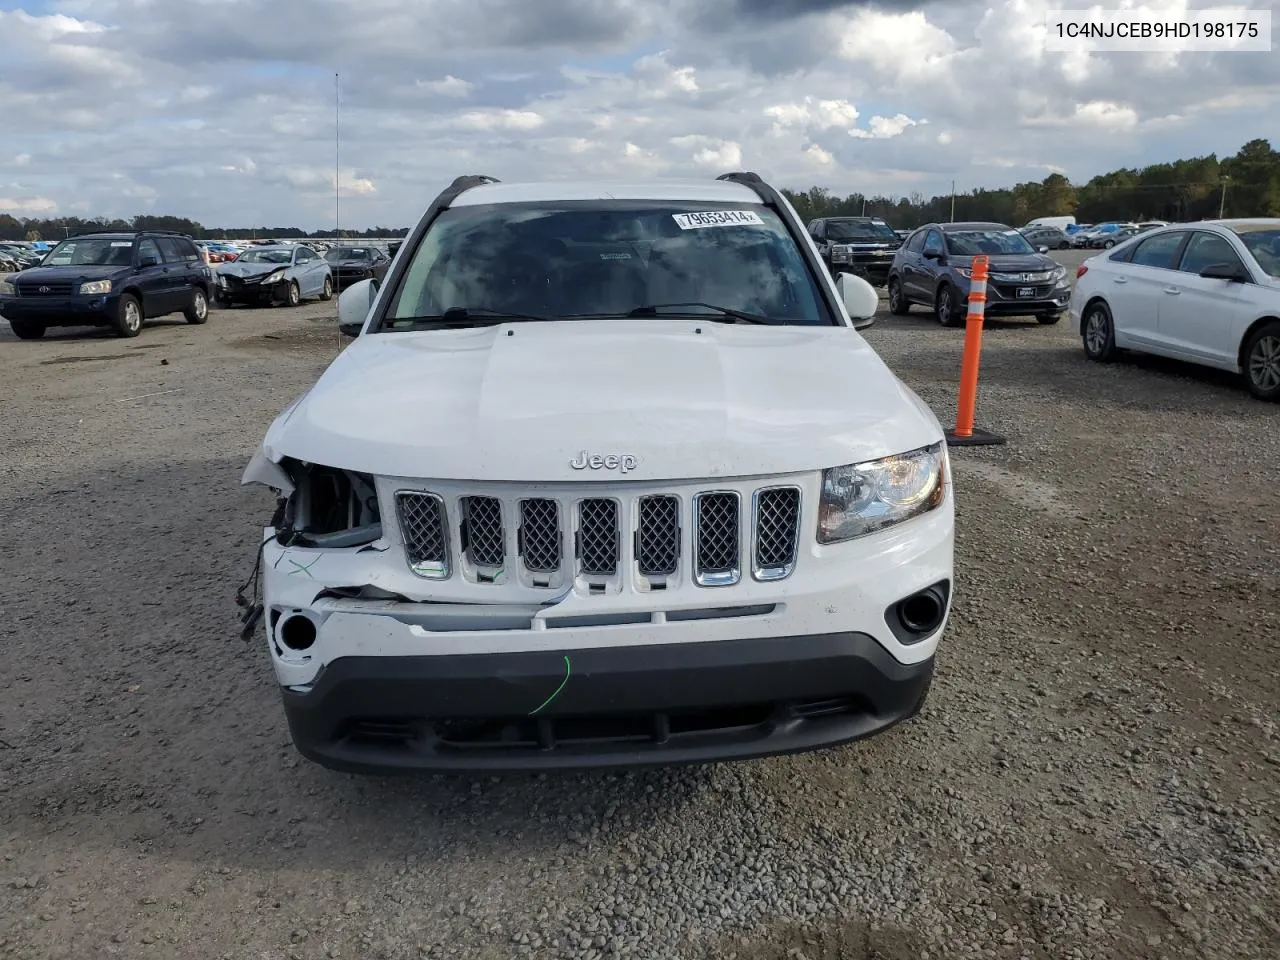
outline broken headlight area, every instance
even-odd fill
[[[285,459],[279,464],[293,483],[292,491],[280,497],[270,525],[276,530],[275,540],[282,545],[319,549],[336,549],[363,546],[373,543],[382,537],[382,526],[375,484],[372,476],[343,469]]]

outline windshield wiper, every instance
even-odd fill
[[[557,318],[528,313],[506,312],[484,308],[462,307],[452,307],[445,310],[444,314],[402,318],[388,318],[383,321],[384,328],[405,325],[436,327],[451,327],[475,325],[495,325],[502,322],[551,322]]]
[[[718,313],[721,317],[708,317],[721,323],[726,318],[749,323],[767,325],[781,325],[782,321],[744,311],[703,302],[677,302],[639,306],[629,311],[626,316],[630,317],[657,316],[660,310],[693,307],[701,307]]]

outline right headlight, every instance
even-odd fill
[[[286,273],[284,270],[276,270],[262,282],[267,285],[273,285],[281,282],[285,279]]]
[[[941,505],[945,496],[946,472],[946,456],[944,443],[940,442],[930,446],[868,462],[831,468],[824,471],[817,536],[819,543],[830,544],[849,540],[875,532],[925,513]]]

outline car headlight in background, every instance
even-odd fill
[[[7,281],[0,281],[0,295],[16,295],[16,289],[15,285]]]
[[[941,505],[945,495],[946,473],[946,455],[943,442],[930,446],[868,462],[831,468],[824,471],[817,534],[818,542],[824,544],[838,543],[869,534],[925,513]]]
[[[967,268],[955,267],[955,272],[966,279],[972,279],[972,268]]]
[[[79,287],[79,294],[86,295],[107,294],[111,292],[112,286],[112,281],[108,280],[101,280],[83,283]]]
[[[1052,273],[1052,280],[1056,283],[1061,284],[1067,278],[1067,273],[1066,268],[1062,266],[1058,266]]]

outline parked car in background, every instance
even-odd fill
[[[331,269],[327,262],[307,246],[278,244],[251,247],[233,262],[220,264],[216,270],[217,283],[216,300],[220,305],[241,304],[263,306],[277,304],[296,306],[304,299],[314,298],[325,301],[332,298],[335,286]]]
[[[181,311],[189,323],[204,324],[208,315],[208,299],[214,284],[213,275],[190,236],[160,231],[86,234],[59,242],[39,264],[0,281],[0,312],[21,339],[39,339],[50,326],[107,326],[123,337],[137,336],[146,320]]]
[[[1023,229],[1025,230],[1042,227],[1048,227],[1057,229],[1065,233],[1071,228],[1076,226],[1076,217],[1069,215],[1064,216],[1050,216],[1033,219],[1027,223]]]
[[[372,245],[333,246],[325,253],[324,257],[333,272],[335,287],[340,290],[355,282],[375,277],[377,268],[390,259],[384,252]]]
[[[1072,235],[1072,245],[1076,248],[1089,248],[1095,239],[1103,239],[1127,227],[1137,225],[1129,223],[1116,221],[1102,223],[1094,226],[1089,229]]]
[[[1124,350],[1156,354],[1242,374],[1249,391],[1261,399],[1280,401],[1280,218],[1209,221],[1160,227],[1137,235],[1107,254],[1094,256],[1079,266],[1070,315],[1081,336],[1087,358],[1108,363]]]
[[[1018,231],[1034,246],[1038,249],[1042,247],[1048,250],[1068,249],[1071,245],[1071,239],[1062,229],[1051,226],[1027,226]]]
[[[1137,224],[1139,232],[1143,232],[1163,226],[1170,225],[1167,221],[1154,220],[1152,221],[1144,221]]]
[[[889,272],[888,289],[890,311],[904,316],[914,303],[929,307],[944,326],[959,325],[965,316],[970,285],[972,258],[977,255],[989,256],[986,316],[1034,315],[1041,324],[1057,323],[1066,309],[1072,293],[1066,269],[1034,247],[1021,232],[1002,224],[984,222],[934,223],[918,228],[896,254]]]
[[[894,230],[881,218],[869,217],[834,217],[813,220],[808,225],[808,229],[826,266],[833,276],[841,272],[850,272],[863,277],[876,286],[882,286],[886,283],[894,252],[901,246],[902,241]]]
[[[1110,249],[1142,231],[1138,225],[1133,224],[1124,226],[1117,230],[1094,235],[1087,241],[1087,247],[1093,249]]]

